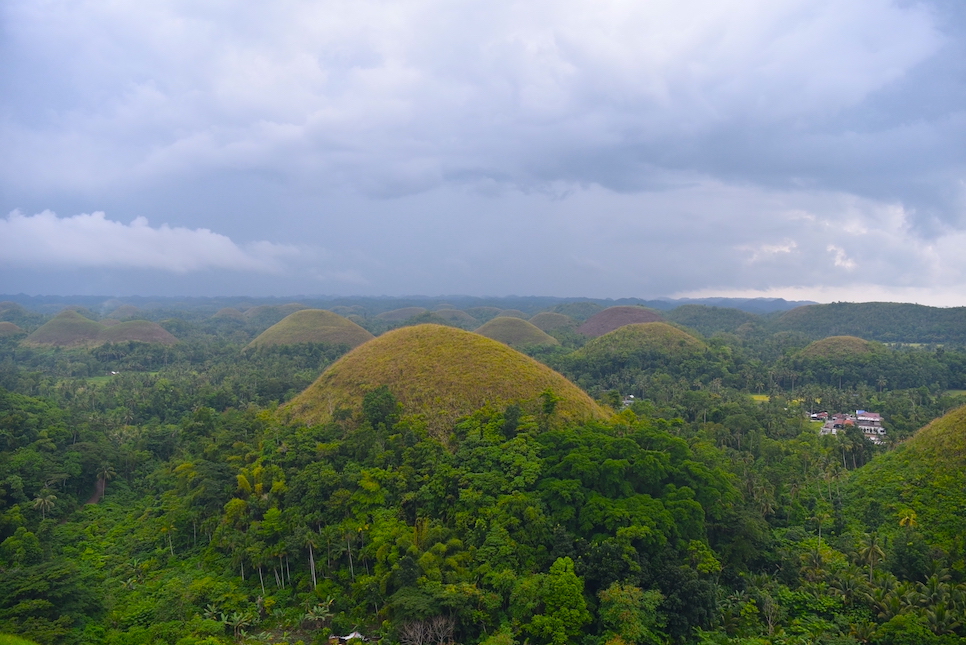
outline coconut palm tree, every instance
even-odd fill
[[[42,492],[35,497],[33,505],[34,509],[40,509],[42,514],[42,520],[46,520],[46,512],[50,511],[54,506],[57,499],[57,497],[45,488]]]

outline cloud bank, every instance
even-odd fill
[[[103,212],[60,218],[48,210],[30,217],[14,210],[6,219],[0,220],[0,264],[17,267],[57,267],[72,268],[105,267],[123,269],[153,269],[181,274],[207,269],[226,269],[239,271],[279,273],[285,258],[299,255],[295,247],[259,242],[240,247],[229,238],[206,229],[191,229],[162,225],[156,228],[150,226],[146,218],[140,217],[127,224],[107,219]]]
[[[774,294],[782,288],[863,292],[966,288],[959,252],[966,220],[966,11],[958,0],[897,1],[771,0],[535,0],[530,3],[426,0],[334,0],[236,5],[159,0],[123,4],[104,0],[9,0],[0,9],[0,209],[70,213],[106,211],[126,221],[143,214],[163,226],[124,225],[91,215],[52,220],[55,230],[84,229],[90,249],[104,239],[184,240],[185,251],[148,254],[111,252],[65,254],[44,248],[43,221],[18,215],[0,224],[32,243],[0,246],[20,266],[74,266],[142,266],[170,273],[210,267],[277,274],[272,292],[371,290],[376,293],[526,293],[651,296],[723,290]],[[334,249],[327,253],[290,255],[307,246]],[[234,244],[232,240],[273,240],[259,247]]]

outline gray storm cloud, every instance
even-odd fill
[[[83,225],[96,249],[98,239],[138,239],[156,269],[189,272],[207,266],[286,274],[277,290],[369,289],[390,293],[435,292],[660,295],[680,292],[862,287],[954,289],[966,279],[956,251],[965,225],[964,13],[955,2],[910,3],[885,0],[715,0],[472,2],[357,0],[230,5],[151,0],[135,3],[10,0],[1,11],[5,37],[0,45],[0,208],[73,214],[103,209],[135,224],[125,225],[86,215],[51,220],[56,231]],[[17,250],[40,245],[32,233],[46,221],[17,215],[0,224],[30,244],[0,242],[0,260],[24,263]],[[334,250],[310,267],[284,249],[323,242]],[[87,254],[35,253],[36,263],[93,266]],[[142,215],[163,223],[158,229],[139,223]],[[258,248],[231,240],[273,240]],[[121,253],[115,267],[135,260]]]

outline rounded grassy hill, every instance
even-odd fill
[[[402,322],[410,319],[414,317],[429,312],[425,307],[406,307],[404,308],[389,311],[379,314],[374,317],[377,320],[388,322]]]
[[[439,309],[433,312],[433,316],[443,320],[452,325],[458,326],[463,329],[472,330],[477,328],[480,324],[480,322],[465,312],[457,309]]]
[[[961,540],[966,533],[966,405],[952,411],[928,424],[894,450],[877,456],[869,463],[853,473],[847,484],[848,514],[865,522],[869,529],[881,528],[890,533],[902,532],[900,524],[926,535],[932,543],[951,545]]]
[[[481,322],[484,323],[500,315],[502,310],[499,307],[483,306],[473,307],[465,309],[465,312]]]
[[[136,316],[140,313],[139,309],[132,305],[126,304],[118,307],[111,312],[107,317],[113,319],[122,320],[134,318]]]
[[[683,355],[702,351],[706,346],[703,341],[669,324],[662,322],[649,322],[626,325],[590,341],[574,355],[578,357],[599,360],[621,360],[636,354],[647,353],[674,355]]]
[[[581,334],[591,337],[598,337],[630,324],[656,322],[664,319],[656,312],[643,307],[635,306],[616,306],[605,309],[586,320],[577,330]]]
[[[304,309],[293,313],[263,332],[247,346],[252,349],[283,345],[291,345],[303,343],[324,343],[334,345],[346,345],[353,348],[372,339],[373,335],[355,323],[331,311],[316,309]]]
[[[801,352],[802,358],[819,359],[830,359],[834,360],[845,359],[873,354],[882,350],[881,345],[853,336],[834,336],[809,343]]]
[[[106,328],[97,322],[83,316],[79,313],[71,309],[65,309],[37,329],[21,342],[26,346],[48,346],[75,347],[89,345],[98,345],[99,334]]]
[[[103,329],[98,336],[97,344],[136,342],[167,345],[173,345],[177,343],[178,339],[158,324],[150,321],[140,320],[133,320],[118,323]]]
[[[577,325],[576,321],[571,317],[564,314],[553,312],[541,312],[532,317],[529,322],[544,332],[548,332],[565,329],[574,329]]]
[[[2,321],[0,324],[0,338],[3,338],[17,335],[25,332],[22,328],[12,322]]]
[[[475,331],[477,333],[486,337],[503,343],[515,348],[521,348],[531,346],[543,346],[560,344],[557,340],[529,322],[519,318],[502,316],[490,320]]]
[[[524,312],[520,310],[514,309],[504,309],[499,311],[498,317],[504,317],[519,318],[525,320],[529,319],[530,316]]]
[[[557,415],[564,420],[602,419],[608,415],[588,395],[555,371],[501,343],[474,333],[439,325],[419,325],[391,331],[355,349],[327,369],[313,384],[286,406],[286,410],[293,418],[309,423],[326,422],[337,409],[358,409],[366,392],[385,384],[402,404],[405,414],[423,414],[432,432],[443,433],[457,419],[489,404],[501,407],[515,402],[533,408],[542,392],[549,389],[561,399],[557,406]]]

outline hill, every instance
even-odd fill
[[[480,321],[463,311],[456,309],[439,309],[431,313],[436,317],[451,324],[467,330],[471,330],[475,329],[480,325]]]
[[[105,327],[97,322],[93,321],[70,309],[65,309],[59,313],[28,336],[22,343],[28,346],[48,346],[71,347],[88,345],[92,346],[98,344],[98,337]]]
[[[530,323],[542,331],[547,332],[563,329],[572,329],[576,328],[577,324],[575,320],[567,315],[554,312],[542,312],[537,314],[530,319]]]
[[[581,302],[565,303],[553,307],[553,312],[564,314],[582,322],[587,320],[598,313],[604,310],[604,307],[596,303],[587,301]]]
[[[703,350],[706,343],[671,325],[661,322],[647,322],[627,325],[590,341],[575,354],[583,358],[608,361],[621,361],[632,355],[642,353],[654,353],[670,355],[681,355]]]
[[[500,315],[502,309],[490,306],[480,306],[478,307],[472,307],[464,310],[465,312],[481,322],[484,323]]]
[[[249,344],[247,348],[262,348],[272,346],[306,343],[325,343],[335,345],[346,345],[353,348],[373,338],[373,335],[355,323],[333,312],[319,309],[306,309],[292,313],[282,320],[264,331]]]
[[[515,317],[497,317],[489,321],[477,329],[476,333],[516,348],[535,346],[555,345],[560,344],[557,340],[529,322]]]
[[[132,341],[156,344],[170,345],[178,342],[176,338],[159,325],[153,322],[141,320],[121,322],[115,322],[111,325],[105,325],[82,316],[74,310],[65,309],[24,339],[22,343],[27,346],[84,347],[94,347],[109,343],[119,343]]]
[[[247,320],[256,325],[271,325],[276,323],[283,319],[287,316],[297,311],[307,309],[305,305],[298,303],[288,303],[281,305],[262,305],[250,308],[244,312],[244,316]]]
[[[406,308],[397,309],[381,313],[373,317],[377,320],[388,322],[402,322],[425,313],[429,310],[423,307],[404,307]]]
[[[966,343],[966,307],[940,308],[913,304],[872,302],[874,303],[837,303],[799,307],[782,314],[774,323],[774,329],[800,331],[815,339],[831,336],[850,335],[883,342],[932,343]]]
[[[709,337],[717,332],[735,332],[743,325],[760,320],[759,316],[737,309],[694,304],[687,304],[668,311],[663,314],[666,319],[689,328]]]
[[[524,312],[520,310],[516,309],[505,309],[500,311],[497,317],[502,317],[517,318],[527,320],[530,316]]]
[[[881,349],[881,346],[854,336],[835,336],[812,342],[800,351],[803,358],[816,359],[825,359],[838,360],[873,354]]]
[[[564,420],[603,419],[607,415],[589,396],[556,372],[501,343],[470,332],[437,325],[420,325],[391,331],[357,348],[332,365],[308,388],[284,408],[293,418],[310,423],[326,422],[340,408],[356,409],[360,406],[365,392],[385,384],[402,404],[405,414],[423,414],[432,431],[443,434],[455,420],[487,404],[503,407],[512,403],[520,403],[532,408],[542,392],[550,388],[560,399],[556,413]]]
[[[156,323],[143,320],[133,320],[118,323],[107,327],[99,333],[96,344],[121,343],[131,341],[167,345],[177,344],[178,339],[166,330]]]
[[[966,533],[966,454],[966,407],[961,407],[930,423],[893,451],[877,456],[867,465],[857,470],[849,480],[847,491],[850,515],[861,519],[872,529],[880,527],[891,533],[900,532],[899,522],[906,516],[906,527],[926,535],[930,542],[951,546],[960,541]]]
[[[5,321],[0,321],[0,338],[12,336],[24,333],[24,329],[13,323]]]
[[[636,306],[614,306],[606,309],[592,316],[578,328],[578,332],[586,336],[595,337],[601,336],[629,324],[654,322],[663,320],[661,315],[652,310]]]
[[[107,317],[113,319],[121,320],[130,319],[138,315],[140,311],[138,308],[132,305],[121,305],[112,311]]]

